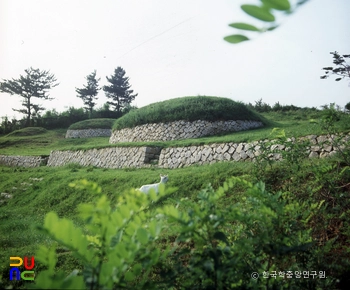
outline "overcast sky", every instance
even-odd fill
[[[237,101],[256,103],[260,98],[272,105],[278,101],[282,104],[315,107],[332,102],[343,106],[350,101],[350,90],[349,81],[320,80],[323,67],[332,65],[331,51],[337,51],[343,54],[350,54],[350,0],[311,0],[291,16],[279,18],[282,23],[281,27],[272,32],[260,35],[253,40],[237,45],[224,42],[223,37],[236,33],[228,24],[241,21],[260,25],[240,10],[240,3],[258,3],[258,0],[101,0],[68,0],[0,0],[0,79],[18,78],[29,67],[49,70],[56,75],[60,85],[52,89],[50,95],[55,101],[39,101],[46,109],[66,110],[69,106],[83,107],[82,100],[76,97],[75,87],[81,88],[85,83],[85,77],[96,69],[102,87],[107,84],[106,77],[112,75],[115,68],[121,66],[129,77],[132,88],[138,95],[132,104],[140,107],[155,102],[183,96],[205,95],[227,97]],[[0,116],[17,116],[11,109],[21,107],[21,97],[0,93]],[[100,90],[98,106],[106,102],[105,94]]]

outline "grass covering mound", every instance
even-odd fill
[[[115,119],[103,118],[95,118],[97,119],[92,119],[84,120],[73,124],[67,129],[69,130],[73,130],[92,129],[111,129],[115,121]]]
[[[8,134],[7,136],[31,136],[43,134],[48,132],[47,131],[45,128],[39,127],[28,127],[22,129],[16,130]]]
[[[264,122],[263,118],[248,108],[243,103],[237,102],[227,98],[212,97],[206,96],[199,96],[195,97],[183,97],[155,103],[146,106],[139,109],[130,111],[130,112],[117,120],[114,124],[113,129],[133,128],[138,125],[150,123],[170,122],[180,120],[190,121],[201,120],[211,121],[228,120],[252,120]]]

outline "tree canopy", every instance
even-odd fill
[[[90,118],[92,115],[93,109],[96,104],[95,100],[97,100],[97,96],[98,92],[100,89],[98,83],[101,79],[96,79],[96,70],[86,77],[87,85],[84,85],[83,88],[76,88],[77,96],[78,97],[82,99],[85,106],[84,108],[89,111]]]
[[[129,83],[129,77],[124,76],[126,73],[124,69],[120,67],[116,67],[118,68],[114,70],[114,74],[109,77],[105,77],[110,84],[103,87],[107,98],[111,100],[106,102],[115,108],[113,109],[119,113],[120,113],[122,109],[133,101],[138,94],[133,94],[134,91],[130,89],[132,87]]]
[[[39,104],[35,104],[32,102],[32,98],[35,98],[47,100],[52,100],[52,98],[49,98],[49,90],[54,87],[58,85],[57,81],[54,75],[48,71],[36,69],[31,67],[25,70],[25,75],[20,75],[19,79],[6,80],[4,79],[0,84],[0,91],[12,95],[17,95],[22,97],[22,105],[25,109],[12,109],[26,115],[27,121],[27,125],[30,125],[32,117],[38,115],[40,111],[46,109]]]

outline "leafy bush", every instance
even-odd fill
[[[73,124],[67,129],[71,130],[88,129],[111,129],[115,121],[115,119],[99,118],[97,119],[92,119],[84,120]]]
[[[210,186],[200,192],[196,201],[185,199],[178,200],[176,205],[162,205],[159,201],[174,190],[165,191],[163,186],[158,196],[152,191],[148,196],[132,189],[120,198],[114,207],[104,194],[92,204],[83,204],[79,206],[80,215],[85,221],[85,228],[76,228],[71,220],[58,218],[55,213],[48,213],[41,231],[71,251],[84,265],[84,271],[74,270],[68,277],[62,272],[55,271],[57,256],[54,248],[40,247],[36,255],[37,259],[46,266],[47,270],[40,272],[35,281],[35,287],[40,289],[55,288],[70,288],[109,289],[113,288],[142,289],[228,289],[303,288],[327,287],[333,281],[331,277],[327,279],[284,279],[282,273],[276,278],[263,279],[263,275],[277,271],[299,271],[314,266],[306,263],[313,250],[311,231],[307,226],[309,221],[320,209],[323,202],[313,203],[308,201],[300,202],[292,199],[289,193],[269,193],[262,182],[255,185],[237,178],[232,178],[216,191]],[[246,187],[246,194],[236,196],[236,202],[228,205],[223,209],[218,206],[223,196],[232,192],[237,184]],[[83,181],[70,185],[76,188],[88,189],[99,195],[102,189],[95,183]],[[160,238],[165,229],[169,229],[168,238],[173,240],[173,247],[163,243]],[[257,274],[260,278],[251,278]]]
[[[184,120],[188,121],[201,120],[213,121],[224,120],[253,120],[266,122],[263,118],[249,109],[242,103],[231,100],[232,99],[203,96],[199,96],[197,97],[189,97],[177,98],[161,102],[151,104],[136,110],[132,110],[127,114],[117,120],[114,125],[113,129],[131,128],[140,125],[150,123],[169,122],[179,120]]]

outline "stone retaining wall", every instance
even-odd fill
[[[80,130],[67,130],[65,138],[80,138],[99,137],[110,137],[112,132],[112,130],[110,129],[82,129]]]
[[[38,167],[41,165],[46,165],[47,161],[48,161],[48,157],[38,156],[12,156],[0,155],[0,165],[10,166],[31,167]]]
[[[71,163],[75,163],[85,166],[94,166],[108,168],[122,168],[133,167],[138,168],[156,165],[161,168],[179,168],[198,164],[198,165],[218,162],[223,161],[250,161],[264,153],[268,153],[268,158],[275,160],[281,160],[283,151],[291,150],[284,144],[280,144],[275,140],[270,141],[266,140],[247,143],[236,143],[230,142],[196,146],[162,148],[158,147],[111,147],[98,149],[71,151],[52,151],[48,159],[47,166],[62,166]],[[311,135],[298,139],[292,138],[287,140],[291,144],[298,142],[307,141],[305,154],[311,158],[326,157],[336,153],[338,149],[333,146],[333,139],[337,136],[324,136]],[[8,156],[0,155],[0,164],[11,166],[21,166],[32,167],[39,166],[45,162],[45,158],[38,156]],[[350,142],[350,133],[341,137],[344,142]],[[345,144],[340,147],[345,148]]]
[[[47,166],[62,166],[71,163],[76,163],[85,166],[94,166],[108,168],[147,167],[149,167],[151,163],[156,162],[157,164],[160,154],[161,148],[157,147],[110,147],[108,148],[72,151],[52,151]]]
[[[222,161],[252,161],[255,157],[260,156],[262,152],[262,148],[268,152],[268,157],[273,160],[282,160],[282,151],[287,151],[291,149],[282,144],[278,144],[277,140],[256,141],[251,143],[223,143],[199,146],[175,147],[164,148],[161,152],[158,166],[165,168],[179,168],[196,164],[200,165],[205,164],[210,164]],[[332,146],[332,139],[336,136],[325,136],[309,135],[298,140],[293,139],[286,139],[290,142],[298,142],[307,141],[309,145],[306,150],[305,154],[311,158],[320,157],[326,157],[336,153],[337,149]],[[350,140],[350,134],[341,139],[346,142]]]
[[[263,123],[259,121],[244,121],[240,120],[234,121],[218,121],[214,122],[199,120],[191,122],[185,121],[178,121],[166,123],[158,123],[141,125],[133,128],[127,128],[113,131],[109,143],[148,141],[163,141],[178,140],[192,138],[196,138],[230,132],[239,131],[262,127]]]

